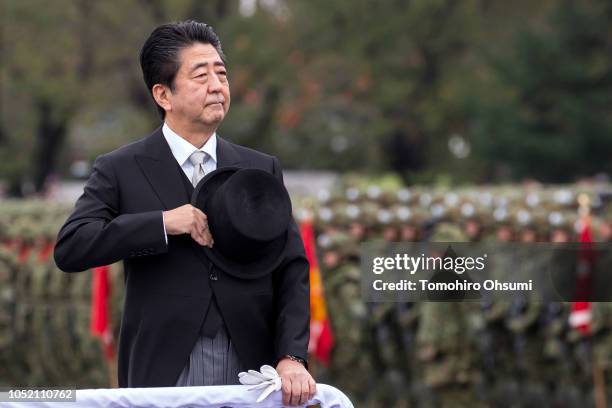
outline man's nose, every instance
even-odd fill
[[[221,82],[218,75],[219,74],[213,73],[210,77],[208,92],[218,92],[221,90],[222,86]]]

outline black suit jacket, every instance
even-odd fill
[[[166,245],[161,212],[189,203],[190,199],[181,178],[185,175],[173,156],[160,127],[149,136],[97,158],[91,175],[73,212],[59,232],[54,254],[57,265],[63,271],[79,271],[124,260],[126,289],[120,335],[118,362],[120,387],[174,386],[198,337],[205,313],[214,292],[222,316],[239,357],[247,369],[258,369],[263,364],[274,365],[281,356],[291,354],[306,359],[309,334],[309,267],[297,226],[292,222],[287,254],[281,266],[269,275],[256,280],[241,280],[216,270],[217,280],[209,280],[213,266],[204,255],[202,248],[188,235],[170,236]],[[282,182],[282,171],[276,158],[217,138],[217,167],[232,166],[261,169],[270,172]]]

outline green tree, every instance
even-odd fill
[[[612,165],[607,156],[612,147],[612,117],[610,109],[612,105],[612,41],[610,35],[610,20],[612,16],[612,6],[608,1],[591,0],[581,2],[557,1],[546,24],[517,31],[511,52],[497,53],[491,57],[491,65],[496,76],[498,94],[483,95],[475,104],[473,129],[479,154],[486,159],[492,172],[505,168],[508,177],[531,177],[552,181],[570,181],[581,176],[592,175],[599,171],[612,171]]]

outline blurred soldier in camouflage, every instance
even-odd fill
[[[443,407],[473,407],[478,405],[475,390],[480,381],[477,364],[477,351],[474,334],[476,326],[471,316],[477,316],[478,304],[473,302],[423,302],[420,307],[420,321],[417,338],[419,362],[423,365],[423,381],[429,392],[422,402],[422,406]],[[431,238],[431,242],[466,242],[467,238],[459,228],[451,224],[441,223],[436,226]]]

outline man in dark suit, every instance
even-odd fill
[[[137,387],[187,385],[212,385],[237,383],[237,372],[248,369],[258,369],[263,364],[274,365],[281,376],[284,404],[302,404],[315,394],[315,383],[306,368],[307,348],[309,333],[309,269],[295,221],[291,223],[286,255],[282,264],[270,274],[256,279],[240,279],[217,269],[207,258],[201,248],[215,245],[208,226],[206,214],[189,204],[193,188],[204,175],[220,167],[231,166],[260,169],[275,175],[282,183],[282,172],[277,158],[229,142],[217,136],[216,130],[230,108],[230,94],[225,60],[219,40],[211,27],[202,23],[187,21],[160,26],[153,31],[141,50],[140,59],[145,82],[164,121],[150,136],[97,158],[93,171],[73,212],[59,233],[54,255],[58,267],[65,271],[81,271],[94,267],[124,260],[126,291],[119,346],[119,382],[121,387]]]

